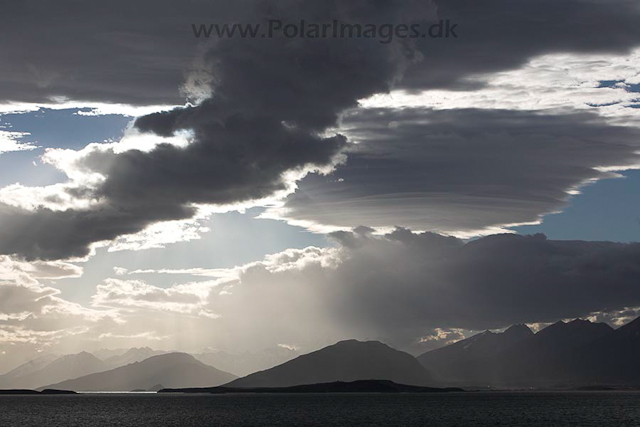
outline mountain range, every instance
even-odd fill
[[[502,333],[484,332],[446,347],[434,350],[418,356],[419,362],[433,374],[442,384],[462,386],[527,387],[572,386],[595,384],[616,384],[635,385],[640,384],[640,370],[636,362],[640,357],[640,318],[615,330],[606,324],[577,319],[570,322],[559,321],[534,334],[524,325],[513,326]]]
[[[48,354],[27,362],[0,376],[0,388],[6,389],[11,388],[39,388],[46,385],[95,373],[104,371],[147,359],[152,356],[166,353],[167,352],[154,350],[148,347],[112,350],[101,349],[94,353],[84,352],[61,356],[53,354]]]
[[[86,352],[61,356],[54,354],[46,354],[25,363],[0,376],[0,389],[40,389],[51,384],[117,368],[137,362],[141,362],[154,356],[172,353],[167,351],[155,350],[147,346],[137,348],[100,349],[90,353]],[[215,350],[208,350],[191,355],[196,359],[205,364],[234,375],[234,377],[246,375],[256,371],[266,369],[287,361],[299,354],[290,348],[278,347],[265,349],[259,352],[251,352],[231,353]]]
[[[428,352],[417,357],[420,363],[432,373],[439,382],[446,383],[460,383],[471,384],[481,381],[486,372],[485,364],[502,351],[534,335],[532,331],[525,325],[514,325],[502,333],[487,331],[438,349]]]
[[[267,355],[246,353],[235,366],[239,371],[252,364],[268,368],[240,377],[203,361],[225,366],[234,366],[234,356],[228,353],[213,351],[193,355],[153,350],[147,347],[115,350],[100,350],[93,354],[85,352],[61,356],[45,355],[24,364],[0,376],[0,389],[66,389],[80,391],[112,391],[157,390],[164,388],[190,388],[223,386],[232,389],[278,388],[316,384],[345,383],[357,381],[391,381],[398,384],[435,387],[560,388],[607,386],[640,386],[640,318],[614,330],[607,324],[578,319],[569,322],[559,321],[535,333],[524,325],[514,325],[501,332],[486,331],[444,347],[424,353],[417,358],[377,341],[346,340],[310,353],[292,358],[297,352],[283,347]],[[285,361],[277,365],[277,359]]]

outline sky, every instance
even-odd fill
[[[630,0],[580,0],[294,1],[199,1],[79,2],[15,2],[2,6],[0,33],[10,42],[0,52],[0,372],[42,354],[146,346],[199,353],[204,348],[233,352],[258,351],[279,346],[308,351],[348,338],[380,340],[416,355],[480,331],[524,322],[535,329],[558,320],[581,317],[620,326],[640,312],[640,35],[640,5]],[[191,24],[267,24],[275,19],[291,25],[336,22],[383,28],[456,24],[455,37],[384,37],[302,37],[279,32],[265,37],[195,37]]]

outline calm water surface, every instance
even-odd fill
[[[383,395],[379,394],[249,395],[168,395],[142,394],[96,394],[45,396],[0,396],[0,426],[183,426],[465,426],[542,426],[546,427],[561,426],[640,426],[640,393],[636,392],[484,392],[480,393],[415,394]]]

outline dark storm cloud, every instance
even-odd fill
[[[349,18],[349,22],[389,23],[434,21],[435,6],[439,17],[458,23],[459,38],[450,40],[414,39],[407,43],[417,48],[425,57],[408,70],[400,86],[410,89],[441,87],[460,88],[468,75],[515,68],[533,56],[553,52],[623,52],[640,43],[639,6],[635,0],[488,0],[480,2],[472,0],[408,1],[403,3],[379,1],[320,2],[304,1],[248,2],[194,0],[186,2],[161,0],[93,2],[62,0],[54,3],[45,1],[5,2],[0,19],[0,33],[5,42],[0,53],[0,100],[5,101],[47,102],[53,95],[79,100],[128,103],[138,105],[183,103],[184,97],[179,90],[197,55],[196,43],[190,28],[192,23],[249,23],[271,18],[294,22],[298,19],[321,22],[333,19]],[[243,47],[258,50],[262,40],[255,39]],[[239,83],[246,84],[242,76],[244,70],[235,68]],[[358,73],[367,80],[377,68]],[[321,67],[315,70],[316,74],[334,69]],[[340,40],[331,47],[340,49]],[[251,86],[264,87],[256,81]],[[294,80],[305,78],[298,73]]]
[[[17,254],[28,260],[40,259],[45,260],[62,259],[86,256],[89,252],[89,245],[96,242],[114,239],[119,236],[138,232],[153,222],[174,220],[188,218],[195,214],[195,210],[181,205],[169,203],[154,205],[142,203],[138,204],[120,205],[113,203],[104,203],[94,208],[85,210],[79,209],[55,210],[40,208],[33,211],[19,208],[0,203],[0,254]]]
[[[244,52],[227,52],[226,57],[236,56],[234,61],[222,64],[217,60],[216,81],[223,73],[229,87],[258,89],[252,98],[263,95],[264,88],[274,93],[281,89],[290,90],[287,78],[300,88],[300,82],[338,72],[339,68],[329,68],[345,49],[341,40],[331,44],[319,43],[320,49],[300,55],[300,68],[288,57],[269,47],[263,52],[265,45],[299,44],[299,40],[278,38],[270,41],[260,39],[243,40],[239,37],[219,43],[216,37],[207,40],[194,38],[192,24],[267,24],[267,19],[277,19],[286,23],[306,19],[311,22],[330,22],[334,19],[342,19],[346,22],[392,23],[399,19],[401,10],[419,11],[421,17],[433,18],[434,7],[427,1],[414,2],[382,1],[320,2],[283,0],[277,2],[192,0],[187,2],[160,0],[93,2],[64,0],[54,3],[45,1],[11,2],[4,5],[0,21],[0,33],[6,42],[0,53],[0,102],[51,102],[53,96],[73,100],[132,104],[137,105],[183,104],[186,96],[179,90],[194,70],[207,72],[211,69],[200,70],[195,64],[207,44],[218,46],[210,54],[225,55],[224,50],[239,48]],[[343,95],[337,92],[325,93],[317,101],[353,103],[349,93],[353,72],[343,74]],[[368,81],[382,91],[386,86],[378,80],[380,63],[359,76],[364,82]],[[256,81],[246,81],[246,74],[254,76],[260,69],[279,73]],[[305,99],[305,93],[321,90],[321,86],[306,85],[297,97]],[[361,56],[361,66],[368,66],[374,58]],[[329,50],[336,50],[326,64],[322,66],[323,57],[329,57]],[[281,105],[293,100],[284,96],[277,98]],[[258,69],[249,70],[241,68],[247,64],[258,65]],[[279,81],[268,84],[268,78],[279,77]],[[372,43],[367,49],[373,54],[375,47]],[[306,102],[305,112],[312,108]],[[305,77],[304,71],[313,73]]]
[[[98,201],[96,205],[85,209],[52,210],[42,207],[33,211],[0,204],[0,254],[16,253],[29,259],[60,259],[88,255],[90,243],[114,239],[118,236],[135,233],[156,222],[191,218],[196,212],[192,203],[225,205],[264,198],[286,189],[290,183],[282,176],[287,171],[331,164],[334,157],[345,144],[345,138],[340,135],[326,138],[286,127],[272,119],[248,119],[234,115],[217,126],[211,124],[207,129],[207,139],[198,139],[184,149],[163,143],[150,152],[132,150],[117,154],[96,151],[81,160],[84,167],[107,175],[106,179],[96,190],[78,189],[66,190],[80,197],[88,196]]]
[[[76,167],[102,173],[107,179],[88,195],[98,202],[97,206],[82,210],[19,212],[15,208],[4,207],[1,253],[17,253],[30,259],[39,258],[51,259],[88,254],[88,244],[139,231],[145,226],[157,221],[189,218],[195,211],[187,206],[194,203],[223,205],[265,198],[288,188],[292,181],[282,176],[287,172],[302,172],[331,166],[347,142],[342,135],[324,136],[320,132],[336,122],[339,113],[345,108],[355,106],[358,99],[382,91],[388,91],[411,57],[411,52],[394,45],[381,47],[376,41],[353,39],[338,42],[329,40],[322,41],[273,39],[255,41],[238,38],[219,40],[206,56],[217,78],[213,87],[216,96],[197,105],[142,117],[135,122],[138,129],[168,137],[181,130],[192,132],[193,142],[185,148],[163,143],[149,153],[136,150],[115,154],[96,149],[78,162]],[[305,5],[305,13],[320,20],[333,18],[382,20],[402,9],[397,3],[354,2],[349,5],[329,2]],[[278,8],[260,2],[245,18],[295,16],[297,2],[282,2]]]
[[[362,229],[355,233],[342,233],[333,236],[339,241],[339,256],[325,248],[325,258],[311,257],[307,250],[290,253],[275,265],[257,263],[247,268],[225,298],[214,297],[212,311],[222,313],[235,337],[249,334],[242,327],[258,324],[260,318],[277,318],[272,309],[287,312],[286,321],[299,327],[298,333],[303,334],[307,325],[340,325],[337,332],[361,338],[379,338],[404,349],[436,328],[475,330],[496,329],[519,323],[545,323],[567,318],[586,317],[595,312],[612,312],[640,305],[640,244],[619,244],[607,242],[563,241],[548,240],[543,236],[494,235],[466,243],[457,239],[428,233],[418,234],[401,228],[383,236],[375,236]],[[304,336],[287,336],[287,327],[275,321],[261,330],[265,335],[304,341]],[[296,299],[300,304],[283,307],[292,295],[304,295],[308,297]],[[227,305],[244,308],[234,314],[224,309]],[[275,307],[261,307],[265,298],[274,301]],[[251,316],[242,322],[238,316]]]
[[[353,258],[342,267],[343,276],[355,281],[351,294],[369,295],[359,314],[377,323],[382,328],[386,325],[407,326],[416,324],[477,330],[499,328],[518,323],[552,322],[564,318],[586,317],[593,312],[606,312],[640,305],[640,245],[605,242],[561,241],[548,240],[543,236],[494,235],[466,243],[434,238],[432,234],[415,234],[400,228],[381,239],[363,235],[361,247],[351,249]],[[360,279],[353,275],[356,270],[368,272]],[[403,307],[395,312],[383,307]]]
[[[3,45],[0,55],[0,97],[2,101],[47,102],[55,96],[88,101],[125,103],[139,105],[185,103],[179,89],[195,55],[195,43],[184,32],[190,22],[207,12],[220,13],[225,10],[208,1],[184,2],[130,2],[118,0],[106,2],[91,1],[64,0],[55,2],[42,1],[4,2],[0,22]]]
[[[640,18],[640,4],[634,0],[522,0],[518,1],[504,0],[475,1],[471,0],[437,0],[438,15],[458,24],[458,38],[439,43],[429,39],[418,39],[418,48],[425,56],[424,64],[418,64],[408,70],[400,86],[409,90],[435,88],[468,89],[478,84],[464,81],[472,74],[495,72],[518,67],[534,56],[559,52],[590,53],[623,53],[640,44],[640,27],[636,24]]]
[[[222,39],[210,47],[204,58],[215,76],[212,86],[215,95],[200,105],[192,108],[153,114],[137,119],[137,128],[167,136],[180,129],[194,129],[201,140],[209,138],[208,132],[217,130],[221,120],[236,115],[264,120],[274,119],[303,131],[321,131],[334,124],[340,112],[347,108],[356,106],[358,99],[377,93],[389,91],[411,61],[417,60],[410,46],[396,44],[385,46],[375,40],[354,38],[334,39],[288,38],[278,34],[272,38],[244,39],[240,37]],[[264,22],[275,18],[292,23],[304,18],[312,22],[329,22],[333,19],[348,23],[395,22],[407,18],[407,14],[414,11],[415,3],[395,1],[360,1],[346,2],[316,2],[282,1],[275,3],[259,2],[243,16],[246,22]]]
[[[463,109],[459,110],[435,110],[418,108],[357,110],[345,116],[342,127],[349,137],[359,142],[352,150],[346,165],[340,166],[330,177],[310,176],[302,180],[297,191],[288,198],[283,216],[288,219],[313,221],[319,224],[347,227],[354,227],[362,223],[378,227],[398,225],[415,229],[449,231],[471,231],[499,225],[536,221],[540,215],[561,209],[567,201],[567,191],[591,179],[600,179],[611,175],[594,169],[599,166],[627,166],[639,164],[640,131],[632,127],[612,126],[593,113],[553,115],[523,111]]]
[[[92,154],[85,157],[83,167],[103,173],[107,179],[88,195],[98,203],[92,208],[53,211],[42,208],[31,212],[5,206],[0,206],[1,253],[50,259],[87,254],[89,243],[137,232],[153,222],[187,218],[194,214],[191,203],[225,204],[263,198],[288,187],[283,173],[332,167],[347,141],[341,135],[324,135],[345,109],[356,106],[357,100],[401,85],[415,89],[451,85],[474,73],[514,67],[533,54],[562,50],[619,52],[637,44],[637,29],[628,25],[638,12],[626,1],[606,12],[602,3],[568,1],[561,7],[546,1],[527,2],[522,12],[502,2],[438,2],[439,16],[460,20],[460,38],[448,42],[433,40],[397,40],[389,45],[366,39],[236,38],[212,40],[202,58],[203,65],[213,76],[213,97],[196,106],[140,117],[135,124],[139,130],[169,137],[182,129],[193,132],[193,142],[186,149],[164,144],[148,153],[134,150],[116,155]],[[436,19],[429,2],[361,1],[345,2],[238,2],[142,3],[131,6],[80,2],[11,4],[3,11],[1,24],[15,42],[7,44],[0,55],[0,97],[5,100],[35,101],[56,95],[77,99],[140,104],[171,102],[193,59],[196,41],[190,31],[191,22],[251,22],[273,19],[325,22],[333,19],[353,23],[396,23]],[[472,197],[493,197],[501,209],[517,198],[521,212],[516,218],[531,218],[531,203],[556,206],[562,184],[574,182],[588,164],[570,165],[580,171],[550,170],[561,184],[546,183],[541,196],[514,198],[513,192],[539,190],[534,186],[519,190],[514,184],[507,196],[487,184],[501,185],[494,172],[479,178]],[[390,166],[375,164],[381,173],[362,192],[388,190],[405,193],[416,188],[414,179],[424,182],[423,163],[401,163],[417,170],[388,175],[389,168],[398,168],[397,160],[390,159]],[[620,16],[621,21],[599,40],[586,33],[599,18]],[[534,7],[549,8],[553,32],[536,37],[522,33],[522,29],[546,28]],[[501,222],[501,216],[487,211],[479,214],[485,223]],[[421,160],[430,153],[422,148],[406,145]],[[509,124],[510,133],[520,124],[530,131],[526,117]],[[423,206],[396,205],[413,215]],[[460,216],[462,229],[476,224],[466,216]],[[468,181],[463,163],[455,180]],[[452,146],[474,151],[478,145],[471,143]],[[502,172],[518,174],[519,167],[506,168],[507,155]],[[530,178],[515,178],[514,183],[529,184]],[[389,218],[385,223],[414,224]],[[566,21],[562,31],[556,31],[562,17]],[[522,43],[527,47],[520,52],[512,48]],[[464,200],[456,206],[475,206]],[[61,15],[55,8],[70,7]],[[366,216],[356,223],[370,223]],[[444,185],[439,189],[463,188]],[[582,17],[585,25],[574,23]],[[628,154],[624,141],[621,150]]]

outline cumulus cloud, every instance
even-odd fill
[[[374,236],[362,228],[359,233],[342,232],[334,235],[341,244],[336,248],[294,251],[245,267],[236,282],[227,283],[228,293],[224,298],[212,295],[212,305],[227,327],[240,337],[247,336],[260,324],[261,337],[272,337],[280,341],[309,344],[306,331],[318,328],[333,338],[345,335],[382,339],[404,348],[414,346],[426,337],[447,341],[471,330],[498,329],[514,324],[551,322],[567,318],[586,317],[598,312],[608,313],[640,305],[640,266],[637,262],[640,244],[548,240],[542,235],[530,236],[500,235],[485,237],[469,243],[429,233],[417,234],[400,228],[384,236]]]
[[[176,285],[169,288],[160,288],[138,280],[107,279],[103,284],[98,285],[97,292],[92,299],[92,305],[96,307],[111,307],[129,309],[155,310],[197,315],[215,318],[215,314],[208,311],[205,307],[206,298],[210,292],[210,287],[214,287],[216,283],[195,283]]]
[[[513,324],[526,323],[535,326],[570,318],[589,317],[607,321],[614,325],[631,320],[640,305],[640,267],[637,262],[640,245],[597,242],[547,240],[544,236],[495,235],[468,242],[431,233],[416,233],[401,228],[384,235],[372,235],[372,230],[361,227],[355,232],[333,232],[336,247],[290,250],[268,256],[264,260],[230,270],[235,277],[223,277],[211,282],[193,283],[183,290],[176,285],[166,291],[137,284],[129,293],[160,312],[171,302],[193,314],[203,309],[216,315],[207,325],[209,344],[221,348],[260,349],[284,342],[309,350],[345,338],[379,339],[405,349],[417,352],[461,339],[474,331],[505,328]],[[113,301],[127,300],[127,296],[116,291]],[[119,303],[125,306],[143,303],[137,302]],[[112,287],[106,285],[101,294]]]
[[[82,269],[76,265],[60,262],[40,262],[28,263],[0,255],[0,351],[5,352],[1,362],[5,368],[14,363],[24,362],[25,358],[32,357],[39,352],[67,342],[67,348],[63,345],[60,349],[75,349],[80,342],[86,339],[88,331],[98,326],[111,328],[116,324],[117,314],[111,310],[95,310],[67,300],[61,297],[61,291],[50,285],[57,279],[79,277],[82,273]]]
[[[23,363],[43,352],[55,352],[59,354],[89,351],[104,347],[129,347],[141,344],[159,346],[167,350],[178,349],[196,351],[201,348],[208,325],[216,316],[208,310],[207,297],[215,283],[180,284],[166,290],[138,281],[108,280],[98,286],[90,304],[84,305],[65,299],[60,290],[51,285],[55,280],[67,277],[77,277],[81,272],[80,268],[72,264],[60,262],[38,262],[28,263],[5,256],[0,256],[0,363],[4,369]],[[198,331],[198,335],[183,334],[189,330]]]
[[[37,279],[52,280],[70,278],[77,278],[82,276],[83,272],[83,268],[77,265],[60,261],[54,261],[44,262],[40,261],[30,262],[19,261],[7,256],[0,256],[0,281],[13,281],[23,275],[32,279]]]
[[[22,142],[19,140],[27,134],[20,132],[12,132],[8,131],[0,130],[0,155],[8,152],[21,151],[26,151],[34,149],[38,147],[30,143]]]
[[[494,235],[469,242],[431,233],[415,233],[402,228],[381,236],[361,227],[354,232],[333,232],[334,247],[293,249],[267,256],[264,260],[227,270],[210,280],[160,287],[153,284],[154,271],[120,271],[118,279],[108,279],[98,286],[89,308],[63,300],[55,289],[34,283],[26,285],[2,284],[1,327],[5,337],[4,343],[28,341],[31,349],[45,345],[55,348],[93,348],[99,335],[102,345],[121,343],[150,344],[168,349],[196,351],[204,345],[231,351],[245,350],[256,351],[283,343],[308,351],[345,338],[377,339],[416,353],[464,338],[475,331],[503,328],[523,322],[535,326],[570,318],[590,318],[619,325],[635,318],[640,302],[639,244],[548,240],[543,236]],[[149,275],[144,281],[122,277],[129,273]],[[204,269],[181,272],[201,275]]]
[[[202,234],[209,232],[211,230],[203,224],[211,215],[211,210],[206,207],[199,207],[198,212],[191,219],[168,221],[149,225],[138,233],[119,236],[109,244],[109,252],[128,250],[141,250],[155,248],[163,248],[172,243],[189,241],[202,239]]]

